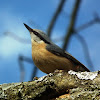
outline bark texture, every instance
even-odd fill
[[[14,83],[8,84],[4,84],[0,85],[0,100],[100,100],[100,72],[76,72],[72,71],[66,72],[61,70],[57,70],[53,73],[51,73],[36,80],[30,82]]]

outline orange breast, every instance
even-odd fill
[[[55,72],[53,71],[57,69],[66,70],[67,71],[73,69],[71,70],[75,70],[75,66],[66,58],[64,57],[60,57],[53,54],[45,49],[46,46],[45,43],[39,43],[41,44],[37,43],[33,42],[35,43],[32,45],[32,57],[35,64],[40,70],[46,73]]]

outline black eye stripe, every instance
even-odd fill
[[[49,42],[42,37],[39,33],[33,30],[32,29],[33,34],[35,34],[37,36],[46,43],[50,44],[50,42]]]
[[[39,33],[37,32],[32,30],[34,34],[38,36]]]

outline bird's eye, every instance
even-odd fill
[[[34,31],[32,32],[36,35],[38,35],[38,32]]]

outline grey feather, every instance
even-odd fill
[[[51,44],[47,45],[46,49],[54,54],[58,56],[64,57],[70,60],[74,65],[78,65],[83,67],[86,71],[89,71],[85,66],[76,59],[70,54],[62,49],[58,46],[54,44]]]

